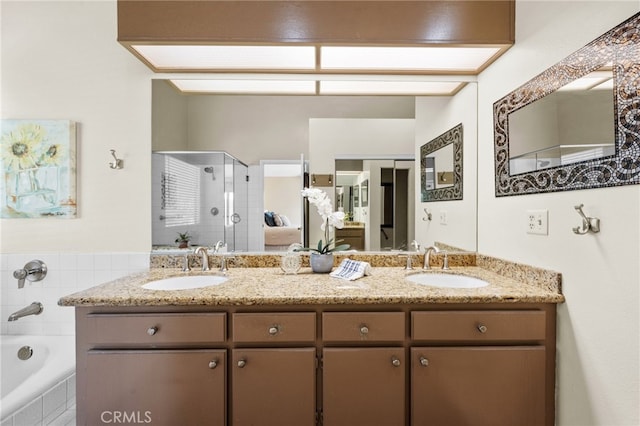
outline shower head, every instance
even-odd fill
[[[204,172],[212,174],[212,180],[216,180],[216,179],[213,166],[208,166],[204,168]]]

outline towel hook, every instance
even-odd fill
[[[432,219],[432,213],[426,208],[424,208],[424,211],[426,215],[426,217],[423,217],[422,220],[425,221],[431,221]]]
[[[114,149],[112,149],[110,150],[112,157],[113,155],[114,160],[113,162],[109,162],[109,165],[111,169],[122,169],[123,167],[123,160],[118,158],[117,157]]]
[[[579,226],[572,229],[575,234],[583,235],[589,232],[596,233],[600,232],[600,219],[593,217],[587,217],[584,213],[582,209],[585,206],[582,204],[574,206],[574,207],[582,219],[582,227]]]

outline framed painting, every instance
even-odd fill
[[[2,175],[0,186],[0,217],[5,218],[75,218],[77,214],[76,171],[76,123],[68,120],[0,120],[0,138],[1,156],[0,171]]]

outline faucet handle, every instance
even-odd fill
[[[235,256],[222,254],[221,257],[221,261],[220,272],[225,273],[228,271],[227,262],[227,260],[231,259],[235,259]]]
[[[442,270],[450,270],[448,258],[448,253],[445,251],[443,251],[443,254],[444,256]]]
[[[401,257],[405,257],[407,258],[406,265],[404,269],[405,270],[413,270],[411,254],[409,251],[408,253],[404,254],[400,254],[397,256]]]
[[[18,269],[13,272],[14,278],[18,279],[18,288],[24,288],[25,279],[34,282],[42,280],[46,276],[47,272],[47,267],[45,263],[39,260],[32,260],[25,265],[23,269]]]

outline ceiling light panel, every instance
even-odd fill
[[[171,82],[181,91],[187,93],[208,93],[231,94],[256,94],[311,95],[315,94],[315,81],[311,80],[304,81],[298,80],[247,80],[243,79],[231,80],[214,79],[208,80],[186,79],[172,79]]]
[[[451,70],[473,72],[481,68],[483,64],[499,52],[500,48],[493,47],[355,47],[322,46],[321,51],[321,68],[325,70],[367,70],[440,71]]]
[[[157,69],[199,69],[204,70],[227,69],[270,69],[293,70],[315,70],[315,48],[311,46],[224,46],[202,45],[134,45],[130,46]]]
[[[451,95],[455,93],[463,83],[459,82],[431,82],[409,81],[320,81],[320,94],[325,95],[344,95],[348,94],[355,95],[411,95],[415,96],[426,95]]]

